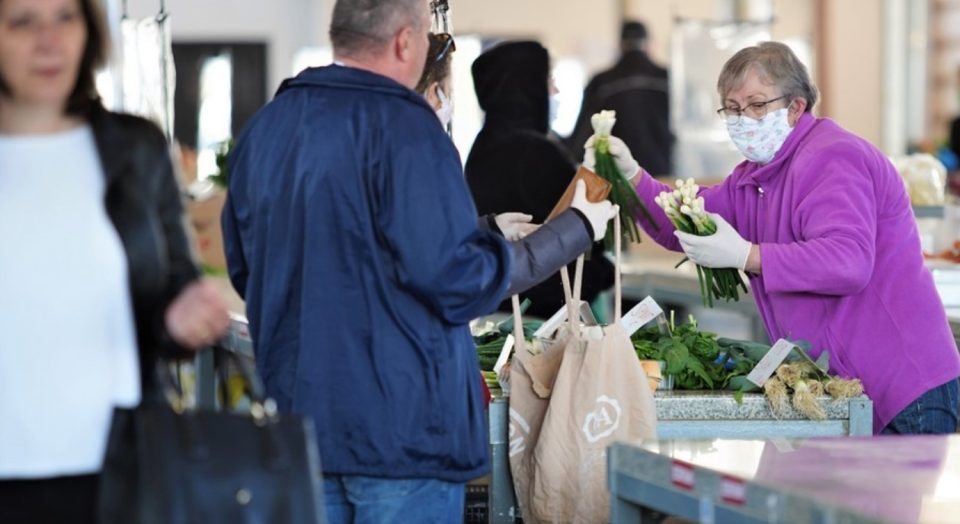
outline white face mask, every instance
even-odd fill
[[[452,119],[453,110],[453,106],[450,100],[447,98],[442,89],[438,87],[436,92],[440,101],[440,108],[436,110],[436,114],[442,126],[445,130],[449,128],[449,125]]]
[[[728,118],[727,123],[728,134],[737,148],[748,160],[762,164],[769,163],[779,150],[792,130],[787,119],[788,108],[782,108],[767,114],[762,120],[757,120],[741,114],[738,123],[735,117]]]
[[[556,120],[558,115],[559,103],[559,99],[556,94],[549,97],[549,103],[548,126],[552,126]]]

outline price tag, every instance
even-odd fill
[[[590,306],[586,301],[582,301],[580,305],[579,311],[580,317],[583,322],[584,326],[597,326],[598,323],[594,315]]]
[[[721,477],[720,496],[723,501],[729,504],[736,505],[744,505],[746,498],[746,487],[743,480],[735,477],[725,475]]]
[[[621,324],[628,337],[646,324],[663,314],[662,308],[651,297],[647,297],[635,306],[621,318]]]
[[[567,318],[567,307],[564,305],[537,329],[534,333],[534,338],[550,338]],[[592,326],[599,325],[592,312],[587,302],[581,301],[579,313],[582,321],[585,326]]]
[[[567,310],[566,306],[563,306],[537,329],[534,333],[534,337],[539,338],[550,338],[553,334],[560,326],[566,318],[567,314]]]
[[[674,485],[687,490],[693,490],[695,483],[695,475],[693,466],[678,460],[673,460],[671,467],[671,480]]]
[[[747,379],[761,388],[764,384],[786,358],[793,348],[794,344],[784,339],[780,339],[774,345],[747,376]]]
[[[787,439],[783,438],[772,438],[768,440],[776,449],[779,453],[787,453],[794,452],[795,448],[791,442]]]
[[[507,362],[510,354],[515,342],[514,336],[512,334],[508,334],[494,367],[493,371],[499,375],[502,368]]]

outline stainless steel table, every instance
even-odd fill
[[[608,482],[611,495],[611,519],[613,523],[643,522],[643,507],[691,520],[710,523],[756,523],[763,522],[844,524],[886,522],[919,523],[954,523],[960,521],[960,436],[944,436],[743,440],[669,440],[614,444],[608,450]]]

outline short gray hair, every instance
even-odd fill
[[[411,24],[418,30],[422,29],[422,10],[426,8],[425,0],[337,0],[333,9],[329,35],[335,51],[348,56],[356,53],[374,51],[385,43],[405,24]]]
[[[788,46],[782,43],[770,41],[740,50],[726,62],[719,76],[717,87],[721,100],[725,100],[728,93],[742,85],[747,72],[754,69],[765,84],[779,86],[783,95],[791,99],[795,97],[804,97],[807,102],[805,112],[811,112],[818,98],[818,90],[811,80],[807,69]]]

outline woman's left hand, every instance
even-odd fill
[[[709,213],[717,228],[716,233],[709,236],[699,236],[678,231],[674,232],[679,240],[684,251],[690,260],[701,266],[711,268],[734,268],[742,270],[748,270],[747,263],[752,250],[752,244],[744,239],[720,214]]]
[[[165,311],[165,327],[175,342],[184,347],[191,349],[200,349],[219,340],[228,329],[230,320],[228,309],[217,289],[211,282],[204,280],[197,280],[184,288]]]

